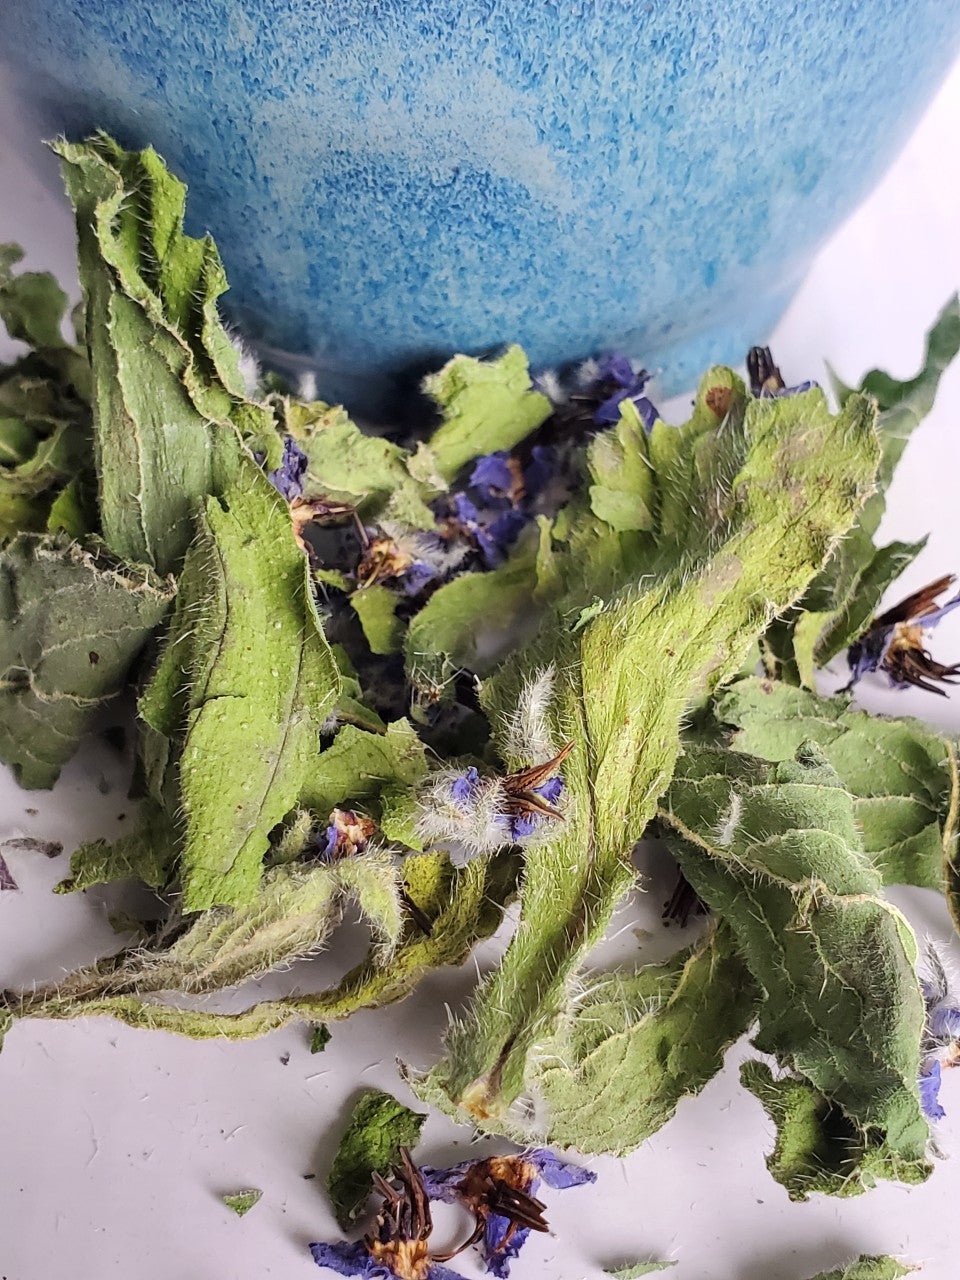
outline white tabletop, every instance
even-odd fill
[[[309,1240],[338,1238],[321,1184],[345,1106],[360,1086],[377,1084],[412,1102],[397,1075],[395,1058],[420,1066],[431,1061],[451,1007],[469,991],[475,970],[434,973],[407,1003],[337,1024],[325,1053],[311,1057],[305,1029],[291,1028],[252,1043],[195,1043],[169,1035],[131,1030],[106,1019],[17,1024],[0,1055],[0,1277],[11,1280],[245,1280],[320,1276],[305,1248]],[[939,1141],[946,1155],[927,1184],[910,1190],[887,1184],[856,1200],[792,1204],[763,1167],[772,1134],[757,1102],[738,1085],[736,1062],[749,1051],[738,1045],[722,1074],[628,1160],[596,1159],[596,1184],[547,1197],[555,1234],[532,1237],[514,1268],[518,1280],[593,1280],[607,1266],[641,1258],[677,1257],[676,1280],[800,1280],[862,1252],[891,1252],[923,1265],[923,1280],[954,1280],[960,1270],[960,1071],[945,1074]],[[898,162],[860,210],[824,248],[771,345],[788,382],[821,374],[824,354],[849,383],[876,364],[904,377],[917,369],[925,328],[960,281],[960,180],[955,161],[960,115],[960,66],[956,67]],[[0,988],[50,978],[117,946],[106,916],[112,891],[54,897],[49,890],[66,872],[67,853],[80,840],[129,828],[133,818],[122,761],[104,744],[92,742],[66,770],[53,793],[24,793],[0,770],[0,840],[27,835],[63,841],[65,854],[52,861],[35,852],[4,850],[21,891],[0,894]],[[930,542],[904,583],[904,592],[960,565],[960,362],[944,378],[936,409],[909,445],[890,496],[882,535],[911,540],[930,532]],[[0,137],[0,240],[20,240],[33,267],[72,273],[72,224],[64,203],[41,186],[9,137]],[[960,703],[913,691],[901,694],[863,683],[860,700],[873,710],[912,714],[960,731]],[[346,927],[330,953],[260,987],[269,992],[320,985],[355,961],[361,938]],[[960,970],[943,902],[926,890],[895,893],[919,933],[948,947]],[[420,1151],[433,1163],[462,1158],[471,1132],[432,1115]],[[262,1188],[262,1201],[241,1221],[220,1202],[220,1194],[250,1186]],[[937,631],[937,653],[945,662],[960,657],[960,614],[954,613]],[[620,914],[656,932],[662,886]],[[454,1210],[439,1211],[443,1229],[460,1230]],[[466,1277],[481,1274],[469,1259],[456,1260]]]

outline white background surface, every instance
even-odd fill
[[[471,985],[472,965],[467,972],[437,972],[406,1004],[338,1024],[325,1054],[310,1056],[305,1029],[288,1029],[251,1044],[196,1043],[99,1020],[17,1024],[0,1055],[0,1278],[13,1280],[245,1280],[320,1276],[305,1249],[310,1240],[338,1237],[321,1188],[344,1107],[360,1086],[378,1084],[411,1101],[396,1075],[394,1058],[425,1066],[435,1053],[447,1012]],[[677,1257],[676,1280],[800,1280],[862,1252],[892,1252],[923,1266],[923,1280],[954,1280],[960,1273],[960,1071],[945,1074],[939,1142],[946,1156],[927,1185],[909,1190],[887,1184],[858,1199],[793,1205],[763,1167],[772,1137],[759,1106],[736,1082],[737,1047],[723,1073],[629,1160],[595,1159],[596,1185],[548,1195],[555,1235],[531,1238],[514,1273],[518,1280],[593,1280],[605,1266],[646,1257]],[[960,184],[955,161],[960,118],[960,67],[956,69],[883,185],[823,250],[772,344],[788,382],[821,374],[824,354],[849,383],[876,364],[902,377],[916,372],[925,328],[960,281]],[[115,946],[103,892],[54,897],[49,890],[66,872],[67,859],[7,850],[21,892],[0,894],[0,987],[48,979]],[[889,499],[884,538],[932,537],[897,596],[959,566],[960,368],[959,364],[945,376],[936,408],[908,448]],[[81,839],[118,832],[133,821],[123,763],[107,746],[93,743],[68,767],[54,793],[26,793],[0,775],[0,840],[27,835],[62,841],[67,852]],[[0,240],[19,239],[32,267],[72,274],[72,225],[64,204],[39,184],[7,138],[0,137]],[[960,700],[891,692],[864,682],[859,698],[873,710],[908,712],[960,731]],[[361,939],[347,929],[331,955],[298,966],[268,990],[317,987],[354,962]],[[950,947],[956,968],[960,958],[943,905],[931,892],[906,889],[896,895],[920,934]],[[431,1116],[420,1152],[432,1164],[462,1157],[471,1132]],[[620,914],[630,952],[637,924],[655,932],[664,888],[655,884]],[[263,1189],[262,1202],[240,1221],[222,1205],[218,1195],[249,1186]],[[936,632],[936,650],[944,662],[960,658],[960,614],[953,613]],[[461,1226],[451,1209],[440,1225],[457,1233]],[[456,1263],[467,1277],[480,1274],[467,1259]]]

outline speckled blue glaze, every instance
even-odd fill
[[[517,339],[540,365],[617,347],[663,368],[668,388],[681,389],[709,359],[740,360],[746,345],[765,338],[820,242],[874,182],[950,63],[960,31],[958,0],[373,0],[1,0],[0,51],[39,127],[76,136],[102,126],[131,146],[152,142],[191,187],[190,222],[214,232],[233,286],[225,307],[266,347],[303,356],[320,371],[320,391],[368,403],[397,368]]]

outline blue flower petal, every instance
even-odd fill
[[[955,1039],[960,1039],[960,1009],[944,1005],[931,1007],[928,1011],[928,1031],[937,1042],[945,1043]]]
[[[478,459],[470,476],[469,483],[471,487],[494,490],[502,494],[510,494],[514,484],[514,476],[508,464],[509,453],[505,451],[498,451]]]
[[[933,612],[918,620],[924,629],[931,629],[937,625],[944,617],[960,605],[960,593],[958,595]]]
[[[548,486],[558,473],[559,461],[556,450],[552,446],[534,445],[531,451],[531,459],[524,470],[524,486],[527,500],[534,499]]]
[[[621,389],[602,402],[593,413],[593,422],[598,426],[612,425],[619,421],[620,415],[620,405],[628,396],[628,391]]]
[[[485,1226],[483,1250],[487,1271],[502,1280],[506,1280],[509,1275],[511,1262],[519,1253],[531,1233],[530,1229],[525,1227],[518,1228],[504,1246],[503,1242],[510,1225],[509,1219],[491,1213]]]
[[[308,465],[307,456],[290,436],[284,436],[282,461],[279,468],[267,474],[267,478],[277,491],[288,501],[303,495],[303,481]]]
[[[563,776],[558,774],[532,789],[550,805],[556,805],[564,789]]]
[[[309,1247],[314,1260],[319,1267],[326,1268],[343,1277],[360,1277],[364,1280],[394,1280],[393,1272],[373,1259],[362,1242],[341,1242],[336,1244],[326,1243],[311,1243]]]
[[[638,380],[641,387],[647,379],[646,371],[642,371],[638,376],[635,372],[632,362],[629,357],[621,353],[611,353],[600,359],[597,368],[597,382],[612,381],[624,388],[631,388]]]
[[[584,1167],[564,1160],[545,1149],[534,1149],[524,1154],[524,1159],[534,1165],[543,1181],[553,1189],[563,1189],[595,1182],[597,1177],[595,1172]]]
[[[921,1106],[924,1113],[928,1118],[935,1121],[944,1117],[946,1113],[940,1104],[938,1095],[941,1083],[941,1063],[937,1060],[933,1060],[923,1071],[919,1079],[919,1085]]]
[[[534,817],[525,815],[518,815],[508,817],[508,822],[511,838],[516,841],[529,837],[537,830],[538,823]]]
[[[761,389],[760,398],[767,399],[791,397],[802,393],[819,386],[818,383],[812,380],[808,380],[793,386],[774,389]]]
[[[476,792],[479,782],[478,770],[471,765],[464,774],[456,778],[452,783],[450,789],[452,799],[459,805],[466,805],[470,803]]]
[[[320,852],[320,856],[325,859],[330,859],[333,855],[335,851],[339,836],[339,832],[336,825],[331,824],[327,826],[325,834],[325,842],[323,847]]]
[[[510,546],[515,542],[521,531],[529,521],[529,517],[522,511],[515,508],[509,508],[498,515],[487,526],[487,533],[501,553],[505,553]]]
[[[438,575],[436,569],[425,561],[415,559],[402,576],[403,591],[410,596],[416,596],[431,582],[435,580]]]
[[[659,411],[647,397],[632,397],[637,408],[640,418],[648,432],[652,430],[655,423],[659,418]]]

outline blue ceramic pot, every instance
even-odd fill
[[[903,140],[952,59],[960,30],[958,0],[142,0],[1,0],[0,51],[33,128],[78,136],[102,126],[130,147],[152,143],[190,186],[190,228],[212,230],[233,285],[225,306],[253,338],[318,369],[321,393],[370,407],[399,369],[516,340],[543,366],[615,347],[663,369],[667,389],[683,389],[709,360],[739,360],[747,346],[767,336],[820,242],[864,195]]]

